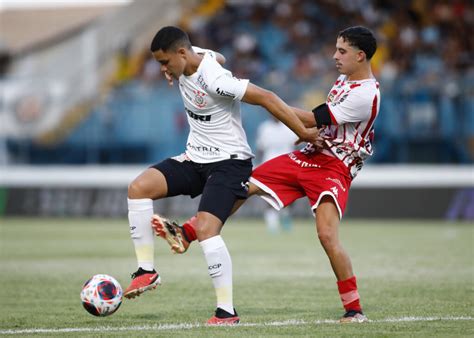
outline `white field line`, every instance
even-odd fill
[[[198,323],[185,323],[181,324],[163,324],[153,325],[131,326],[114,327],[110,326],[65,328],[41,328],[0,330],[0,335],[28,334],[45,333],[50,333],[99,332],[143,331],[162,331],[201,328],[210,327],[206,325]],[[332,324],[337,324],[338,320],[328,320],[305,321],[303,320],[296,320],[278,321],[258,323],[242,323],[231,327],[237,329],[240,327],[267,327],[272,326],[276,327],[293,326]],[[474,317],[466,316],[460,317],[412,317],[390,318],[375,320],[369,320],[369,323],[393,323],[416,322],[443,321],[472,321]]]

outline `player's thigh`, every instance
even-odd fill
[[[350,177],[347,175],[338,167],[339,163],[336,165],[320,163],[322,165],[318,168],[306,168],[300,173],[299,180],[310,202],[312,211],[317,214],[320,210],[319,206],[323,200],[327,200],[332,201],[336,209],[339,219],[342,219],[347,203],[351,181]],[[340,165],[343,166],[342,162]]]
[[[249,180],[250,184],[249,189],[252,194],[257,194],[261,197],[277,210],[279,210],[293,203],[295,200],[304,196],[304,192],[298,180],[298,176],[301,169],[300,165],[292,160],[287,153],[265,162],[256,168],[253,172]]]
[[[259,195],[264,193],[262,189],[253,183],[252,182],[248,182],[248,197],[255,195],[255,194]]]
[[[317,232],[320,237],[326,237],[333,238],[337,237],[338,233],[338,226],[340,221],[339,217],[339,213],[337,207],[336,202],[332,196],[328,195],[324,195],[321,199],[316,211],[316,228]]]
[[[247,182],[252,170],[252,165],[251,161],[233,160],[228,160],[210,170],[207,181],[203,190],[201,199],[198,211],[207,212],[217,217],[224,223],[231,213],[237,201],[246,199],[248,192]]]
[[[162,197],[169,197],[181,195],[188,195],[192,197],[195,197],[201,194],[205,183],[197,171],[195,165],[190,160],[177,160],[182,157],[177,157],[175,158],[170,158],[152,166],[151,169],[158,171],[162,173],[166,183],[166,194]]]
[[[166,180],[162,172],[153,168],[148,168],[137,177],[131,182],[128,188],[128,198],[133,199],[140,199],[145,198],[158,199],[166,196],[167,192],[167,185]]]

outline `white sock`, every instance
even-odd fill
[[[278,211],[272,208],[269,208],[264,211],[264,218],[267,228],[268,232],[275,233],[279,231],[279,216]]]
[[[130,229],[130,233],[134,244],[138,265],[142,269],[150,271],[154,269],[154,233],[151,224],[151,219],[153,215],[153,203],[151,199],[128,199],[128,214]]]
[[[217,306],[231,314],[234,314],[232,280],[232,263],[230,255],[224,242],[221,236],[219,235],[200,242],[203,251],[207,262],[209,275],[211,276],[215,290],[217,299]]]

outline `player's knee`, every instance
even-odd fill
[[[145,183],[138,179],[136,179],[130,183],[128,187],[128,198],[131,199],[149,198],[150,196],[146,195],[150,192],[146,191],[149,189]]]
[[[329,246],[331,246],[331,244],[333,241],[332,235],[329,232],[325,231],[318,231],[318,238],[320,242],[325,248]]]
[[[200,241],[212,237],[210,231],[209,227],[206,226],[206,223],[201,220],[198,219],[197,218],[193,224],[197,237]]]
[[[201,241],[208,239],[215,236],[219,235],[219,229],[211,224],[207,221],[202,219],[196,218],[197,219],[193,222],[193,226],[195,230],[198,240]]]
[[[337,233],[330,227],[332,226],[324,226],[318,228],[318,233],[317,231],[318,238],[322,246],[327,250],[331,248],[336,247],[338,244],[338,240]]]

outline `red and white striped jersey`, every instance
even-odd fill
[[[373,151],[372,145],[374,136],[374,123],[379,111],[380,103],[380,94],[378,82],[373,78],[356,81],[347,81],[346,76],[341,74],[329,92],[326,102],[329,109],[333,125],[324,127],[321,135],[325,140],[325,146],[322,152],[328,155],[339,158],[349,169],[351,177],[354,178],[362,167],[365,159],[372,155]],[[308,154],[318,151],[312,144],[308,144],[301,152]]]

